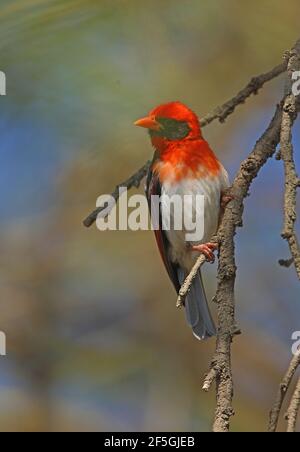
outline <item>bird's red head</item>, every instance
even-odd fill
[[[141,119],[135,122],[135,125],[146,128],[148,129],[154,146],[159,150],[165,148],[170,142],[197,139],[201,138],[201,131],[199,121],[197,115],[189,108],[180,102],[170,102],[159,106],[152,110],[147,117]]]

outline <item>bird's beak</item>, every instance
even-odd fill
[[[138,120],[133,124],[140,127],[143,127],[151,130],[158,131],[162,128],[161,124],[152,117],[149,116],[149,117],[142,118]]]

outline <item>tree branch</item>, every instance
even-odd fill
[[[268,431],[272,433],[276,432],[277,427],[282,406],[286,395],[297,369],[300,365],[300,351],[293,356],[287,371],[279,387],[275,402],[272,409],[270,413]]]
[[[185,299],[192,285],[192,284],[198,273],[198,271],[201,267],[206,261],[206,257],[202,254],[201,253],[189,274],[185,280],[179,292],[177,300],[176,307],[180,308],[184,305]]]
[[[233,382],[231,366],[231,345],[233,337],[236,331],[234,290],[236,271],[234,237],[236,233],[236,228],[242,226],[242,221],[244,206],[244,201],[248,194],[252,182],[266,162],[275,152],[280,136],[280,128],[282,116],[282,103],[277,108],[274,116],[268,128],[257,142],[253,150],[248,157],[242,164],[235,178],[230,191],[234,199],[226,207],[218,233],[219,247],[218,285],[215,298],[218,308],[218,331],[216,349],[212,362],[209,375],[215,375],[217,386],[217,404],[213,431],[218,432],[225,432],[229,431],[230,418],[234,413],[232,405],[233,395]],[[207,390],[213,382],[212,378],[206,377],[203,389]]]
[[[279,259],[279,262],[278,260],[279,265],[283,267],[288,268],[293,264],[294,260],[295,259],[292,258],[288,259]]]
[[[268,159],[274,155],[280,139],[283,111],[287,96],[283,101],[278,105],[274,116],[268,128],[257,142],[253,150],[248,157],[242,164],[235,178],[230,192],[234,200],[226,207],[218,233],[219,249],[218,286],[214,300],[218,307],[218,329],[216,351],[212,360],[210,371],[204,382],[203,389],[207,391],[215,379],[217,387],[217,403],[213,431],[218,432],[229,432],[230,419],[234,412],[232,405],[233,397],[233,382],[231,362],[231,344],[236,330],[234,289],[236,276],[235,250],[234,239],[236,228],[242,226],[242,222],[244,206],[244,201],[248,194],[252,182]],[[293,52],[298,49],[299,40],[294,48]],[[296,117],[296,113],[292,121],[292,125]]]
[[[297,103],[296,97],[291,93],[292,73],[300,69],[300,40],[289,55],[288,66],[290,92],[285,101],[283,109],[283,115],[282,119],[280,143],[281,147],[281,158],[284,165],[285,183],[284,206],[284,224],[282,236],[288,243],[298,277],[300,280],[300,249],[299,244],[295,230],[296,214],[296,203],[297,189],[299,186],[299,181],[294,160],[294,153],[292,141],[292,128],[300,108],[300,102]]]
[[[115,199],[116,203],[119,199],[120,194],[119,190],[121,187],[125,187],[128,189],[134,188],[139,188],[142,181],[146,175],[151,165],[151,161],[150,160],[134,174],[128,179],[122,183],[117,185],[114,191],[110,195]],[[99,207],[89,214],[87,218],[83,222],[84,226],[89,227],[96,221],[98,216],[106,207]],[[108,211],[106,216],[108,216],[111,210]]]
[[[248,84],[235,96],[220,107],[215,108],[211,113],[202,118],[201,123],[202,128],[212,122],[213,120],[218,119],[222,124],[226,120],[228,116],[234,112],[237,106],[242,104],[253,94],[255,96],[265,83],[275,78],[281,74],[286,71],[287,66],[287,62],[285,58],[285,61],[268,72],[252,78]]]
[[[300,403],[300,378],[299,378],[297,383],[296,388],[291,399],[291,401],[289,407],[285,416],[285,418],[288,422],[287,431],[288,433],[292,433],[296,431],[297,418],[299,413]]]
[[[285,60],[283,63],[275,67],[268,72],[252,78],[248,84],[235,96],[231,99],[215,109],[200,120],[201,127],[204,127],[217,119],[221,122],[224,122],[229,115],[233,113],[237,106],[244,103],[252,94],[257,94],[258,90],[267,82],[277,77],[285,71],[287,67],[287,63]],[[119,187],[125,187],[130,190],[133,187],[139,188],[140,185],[143,179],[147,174],[151,161],[149,161],[128,179],[121,184],[118,184],[114,191],[111,194],[117,202],[119,198]],[[83,222],[84,226],[89,227],[93,225],[97,218],[104,208],[98,208],[89,214]]]

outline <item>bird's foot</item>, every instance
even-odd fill
[[[214,251],[218,249],[218,245],[216,243],[208,242],[208,243],[196,245],[192,246],[192,250],[195,251],[202,253],[206,258],[207,261],[213,263],[214,263],[215,260]]]
[[[221,208],[224,210],[226,208],[227,204],[233,200],[234,200],[234,195],[225,192],[224,192],[221,193]]]

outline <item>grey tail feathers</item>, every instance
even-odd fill
[[[185,301],[186,318],[193,331],[194,336],[200,340],[203,340],[216,335],[216,329],[208,305],[206,295],[204,289],[200,269],[197,275],[193,282]],[[178,278],[181,285],[184,281],[186,275],[182,269],[178,267]]]

